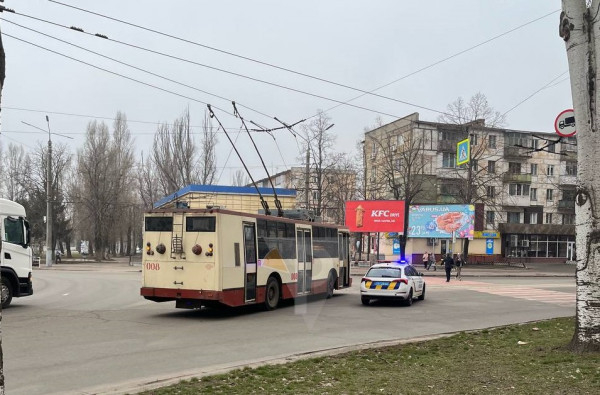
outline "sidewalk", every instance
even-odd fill
[[[40,266],[33,266],[34,270],[61,270],[84,271],[110,270],[113,271],[134,271],[139,272],[141,269],[141,255],[132,256],[130,262],[130,257],[116,257],[106,261],[96,261],[92,259],[70,258],[63,258],[61,263],[54,263],[48,268],[42,260]]]
[[[512,277],[575,277],[576,265],[572,264],[558,263],[529,263],[524,267],[499,263],[492,265],[478,265],[476,264],[463,266],[461,273],[462,277],[482,277],[489,276]],[[443,266],[438,265],[435,272],[432,268],[428,271],[421,265],[415,265],[416,269],[424,274],[424,276],[445,276],[445,271]],[[357,266],[353,261],[351,268],[351,276],[364,276],[369,268],[368,266]]]

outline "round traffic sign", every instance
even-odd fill
[[[570,137],[576,135],[576,128],[574,110],[572,109],[568,109],[561,112],[557,117],[554,124],[555,130],[558,135],[562,137]]]

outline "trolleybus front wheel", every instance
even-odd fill
[[[280,289],[278,281],[273,277],[269,277],[266,285],[265,292],[265,300],[264,304],[266,310],[274,310],[278,305],[280,297]]]

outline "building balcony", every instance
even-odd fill
[[[454,204],[458,203],[458,201],[456,197],[452,195],[440,194],[442,195],[438,195],[437,200],[437,204]]]
[[[530,184],[532,181],[532,175],[530,174],[514,173],[505,173],[503,176],[503,182],[506,183],[519,183],[524,184],[522,183]]]
[[[575,201],[573,200],[559,200],[558,203],[558,209],[567,210],[574,210],[575,208]]]
[[[458,141],[452,140],[439,140],[438,143],[438,151],[445,151],[456,152],[456,148]]]
[[[576,185],[577,180],[577,176],[575,175],[560,175],[559,178],[559,184],[562,185]]]
[[[531,205],[531,201],[529,195],[521,196],[523,195],[506,195],[502,200],[502,205],[508,207],[528,207]]]
[[[524,160],[531,157],[531,150],[527,148],[518,147],[512,146],[505,146],[504,149],[504,157],[506,158],[519,159],[519,158]]]

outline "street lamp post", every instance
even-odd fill
[[[54,246],[52,244],[52,211],[51,188],[52,184],[51,180],[52,174],[51,166],[52,154],[52,148],[51,135],[49,123],[49,118],[46,114],[46,119],[48,127],[48,145],[47,168],[47,191],[46,195],[47,201],[46,229],[46,266],[48,267],[52,266],[52,258]]]

